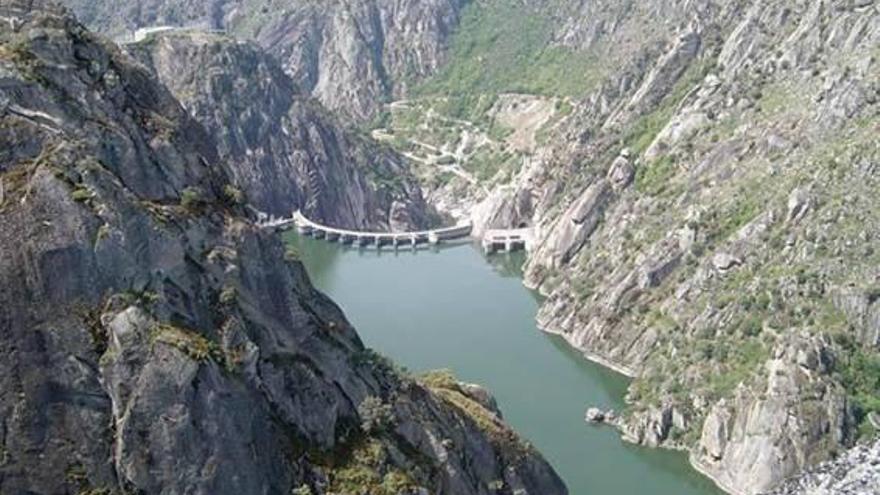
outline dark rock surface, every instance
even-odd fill
[[[221,34],[186,30],[156,33],[143,42],[125,46],[154,69],[160,79],[216,140],[221,157],[230,164],[233,181],[246,195],[249,203],[265,213],[288,217],[293,209],[300,209],[310,218],[333,226],[367,230],[411,230],[427,227],[432,219],[419,188],[401,156],[352,131],[347,130],[316,101],[303,95],[275,61],[254,44],[236,41]]]
[[[207,134],[147,68],[114,45],[88,32],[63,10],[41,0],[0,0],[0,181],[4,192],[0,206],[0,433],[0,494],[132,493],[265,494],[351,492],[465,494],[513,493],[564,494],[566,489],[546,462],[498,421],[489,430],[479,420],[482,408],[463,408],[454,395],[440,397],[366,349],[339,309],[311,286],[301,264],[285,257],[280,241],[255,229],[230,189],[230,172]],[[367,404],[387,404],[380,429],[362,429]]]

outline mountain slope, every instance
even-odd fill
[[[535,224],[538,240],[526,266],[526,283],[548,296],[537,318],[544,329],[560,334],[589,357],[636,377],[621,428],[630,441],[690,450],[693,463],[733,493],[756,493],[875,434],[868,418],[878,410],[880,363],[873,296],[878,278],[875,242],[879,227],[874,217],[877,162],[880,15],[876,2],[674,2],[641,3],[625,10],[622,2],[588,2],[560,20],[553,43],[616,62],[555,129],[518,177],[492,194],[488,217],[476,221],[502,227]]]
[[[443,63],[447,37],[458,23],[458,13],[465,0],[391,1],[361,0],[334,2],[319,2],[292,0],[255,1],[251,0],[215,0],[206,3],[189,0],[139,0],[122,5],[110,0],[87,1],[67,0],[67,4],[90,26],[112,36],[128,36],[139,28],[165,25],[223,29],[240,37],[254,40],[275,56],[300,87],[309,92],[331,110],[357,122],[364,122],[377,115],[384,100],[404,94],[411,84],[433,73]]]
[[[221,157],[232,164],[233,180],[257,209],[278,216],[289,216],[292,210],[301,209],[308,217],[336,226],[367,230],[401,229],[410,230],[427,227],[431,219],[421,194],[402,157],[346,129],[316,102],[301,95],[274,60],[253,45],[236,41],[221,35],[188,30],[153,34],[143,42],[125,46],[155,70],[160,79],[216,140]]]
[[[147,68],[110,43],[88,32],[64,11],[40,0],[0,0],[0,243],[0,409],[3,462],[0,466],[0,492],[5,493],[370,493],[420,494],[567,493],[552,469],[506,427],[485,397],[448,379],[406,377],[362,344],[340,310],[311,286],[301,264],[284,254],[280,241],[255,229],[232,192],[229,171],[207,134]]]

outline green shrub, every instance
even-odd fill
[[[455,163],[456,162],[455,157],[448,155],[447,155],[438,159],[436,163],[439,165],[450,165]]]
[[[72,193],[72,200],[79,202],[85,202],[90,201],[94,197],[93,193],[83,186],[78,186]]]
[[[244,195],[242,191],[233,185],[227,184],[224,188],[224,196],[230,203],[238,205],[244,203]]]
[[[756,197],[744,192],[738,195],[736,203],[725,211],[717,212],[712,215],[715,221],[712,225],[707,226],[710,233],[709,236],[713,241],[726,239],[731,235],[750,222],[761,212],[761,208]]]
[[[671,156],[665,155],[660,158],[649,163],[643,164],[637,169],[635,179],[635,187],[640,192],[652,196],[657,196],[662,194],[667,191],[670,183],[675,175],[676,167]]]
[[[409,476],[395,467],[383,442],[375,438],[361,437],[345,447],[345,453],[335,453],[330,458],[322,460],[312,460],[322,465],[328,482],[324,493],[378,495],[399,495],[416,490],[420,486]]]
[[[304,484],[294,489],[293,490],[291,495],[313,495],[313,492],[309,486],[305,484]]]
[[[152,341],[155,343],[160,342],[176,348],[188,355],[193,360],[202,362],[212,359],[218,362],[222,362],[224,357],[217,343],[210,340],[196,331],[168,324],[158,324],[152,330]]]
[[[747,317],[741,322],[740,327],[742,334],[748,337],[755,337],[761,334],[763,330],[763,322],[760,316],[754,314]]]
[[[880,414],[880,353],[875,351],[856,348],[843,363],[841,371],[841,377],[843,382],[854,402],[856,417],[861,425],[868,422],[868,415],[872,413]],[[871,430],[864,426],[859,426],[866,431]]]
[[[187,210],[191,211],[202,205],[203,201],[200,193],[197,188],[187,187],[180,193],[180,206]]]

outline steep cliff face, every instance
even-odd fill
[[[347,130],[315,101],[299,93],[294,83],[271,58],[254,45],[235,41],[222,35],[193,31],[176,31],[152,35],[142,43],[127,45],[127,49],[136,54],[155,70],[161,80],[216,140],[221,157],[231,164],[233,179],[257,209],[275,215],[288,217],[293,209],[300,209],[311,218],[336,226],[358,229],[382,229],[409,230],[426,227],[431,221],[419,187],[410,174],[403,158],[367,139]]]
[[[535,225],[538,240],[526,266],[526,283],[548,296],[537,318],[546,330],[560,334],[589,357],[636,377],[629,395],[631,410],[621,426],[627,438],[641,443],[688,449],[695,464],[734,493],[757,493],[873,434],[869,418],[878,406],[875,297],[877,278],[876,240],[880,227],[869,212],[877,209],[878,126],[880,15],[876,2],[671,2],[644,3],[622,10],[608,2],[584,2],[583,9],[596,15],[564,18],[555,42],[616,60],[593,91],[576,103],[574,111],[508,187],[497,190],[488,223],[500,226]]]
[[[455,382],[407,378],[364,347],[338,308],[311,286],[301,265],[284,252],[279,240],[255,230],[234,193],[228,168],[207,134],[148,69],[115,46],[89,33],[64,11],[40,0],[0,0],[0,261],[0,411],[3,460],[0,470],[1,493],[375,493],[414,494],[567,493],[552,469],[502,423],[483,394]]]
[[[364,122],[375,116],[385,101],[404,93],[411,84],[433,73],[444,61],[447,39],[458,21],[459,12],[466,0],[391,1],[361,0],[338,2],[224,0],[205,2],[185,0],[139,0],[120,7],[116,2],[69,0],[68,4],[82,17],[85,23],[111,35],[126,35],[139,28],[163,25],[206,27],[226,30],[239,36],[255,40],[281,61],[284,68],[305,91],[309,92],[331,110],[357,122]]]

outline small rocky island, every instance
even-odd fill
[[[585,421],[590,424],[614,424],[617,420],[617,414],[611,409],[605,410],[595,407],[589,407],[585,413]]]

